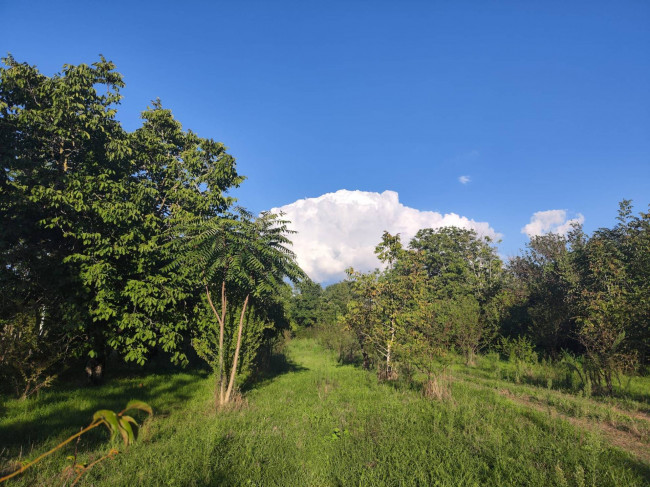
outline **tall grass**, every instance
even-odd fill
[[[278,375],[271,377],[247,392],[241,407],[214,412],[210,402],[212,382],[199,374],[188,373],[115,381],[97,389],[50,392],[26,403],[8,401],[0,427],[1,446],[13,456],[23,448],[23,455],[33,455],[84,423],[93,410],[102,407],[119,407],[127,397],[137,397],[151,403],[157,413],[137,443],[110,461],[99,465],[89,472],[82,485],[111,486],[140,484],[182,486],[235,485],[329,486],[342,485],[588,485],[635,486],[648,485],[650,466],[607,444],[599,434],[577,428],[563,419],[513,403],[490,387],[479,387],[462,380],[449,380],[450,396],[444,400],[431,400],[414,391],[377,383],[375,375],[353,366],[337,364],[337,356],[308,338],[290,342]],[[71,451],[66,451],[13,485],[63,485],[60,473]],[[106,447],[90,441],[78,447],[88,459]]]

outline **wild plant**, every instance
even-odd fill
[[[101,425],[105,425],[109,431],[111,436],[111,441],[115,439],[119,433],[125,446],[128,446],[136,441],[136,436],[139,426],[135,419],[131,416],[124,413],[136,410],[147,412],[149,416],[153,415],[153,411],[151,407],[142,401],[136,400],[131,400],[123,410],[117,413],[111,410],[99,410],[94,413],[92,422],[87,426],[77,433],[69,437],[50,450],[42,454],[35,459],[22,465],[19,469],[10,474],[0,478],[0,483],[22,474],[29,468],[60,449],[64,446],[91,430]],[[85,473],[96,464],[108,458],[113,458],[119,451],[112,447],[109,453],[87,465],[76,464],[76,459],[73,467],[77,474],[76,478],[71,485],[75,485],[83,475]]]

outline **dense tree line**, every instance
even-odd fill
[[[263,343],[289,322],[285,315],[286,277],[297,281],[302,275],[289,250],[286,223],[273,215],[254,216],[234,206],[235,201],[227,192],[244,181],[223,144],[186,130],[158,100],[142,114],[143,126],[132,132],[126,131],[116,117],[124,82],[112,63],[103,58],[91,65],[65,65],[62,73],[45,77],[36,68],[7,57],[0,72],[0,283],[0,383],[11,384],[19,395],[25,396],[50,382],[61,367],[74,358],[88,357],[91,376],[100,375],[109,352],[142,365],[154,352],[166,353],[174,363],[186,363],[192,348],[217,370],[220,403],[231,397],[236,373],[254,369]]]
[[[611,393],[618,373],[647,370],[650,354],[650,212],[634,215],[629,201],[622,201],[616,227],[598,229],[590,237],[577,225],[566,236],[551,234],[533,237],[522,254],[503,263],[489,238],[479,238],[475,231],[451,227],[420,230],[405,249],[398,235],[384,234],[375,251],[385,268],[364,274],[349,269],[345,308],[339,307],[335,319],[325,314],[325,299],[331,288],[323,290],[312,284],[293,299],[292,311],[293,321],[303,327],[319,323],[323,333],[344,356],[357,355],[365,368],[375,367],[380,377],[387,379],[417,371],[432,376],[440,367],[441,359],[450,352],[462,353],[467,364],[472,364],[479,350],[499,350],[506,355],[541,356],[556,362],[563,358],[576,368],[585,386],[601,392]],[[348,350],[353,341],[354,354]]]

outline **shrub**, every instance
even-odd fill
[[[503,356],[507,358],[510,361],[515,363],[519,362],[531,365],[538,363],[538,357],[533,343],[527,336],[519,336],[519,337],[510,339],[506,337],[501,337],[498,347]]]
[[[10,387],[18,398],[24,399],[44,388],[50,386],[57,376],[55,366],[65,359],[70,346],[73,340],[63,334],[57,336],[54,330],[45,325],[45,315],[19,313],[10,320],[0,321],[0,382]]]

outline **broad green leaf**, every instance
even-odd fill
[[[136,426],[136,427],[139,426],[135,419],[133,417],[126,415],[122,415],[121,418],[122,419]]]
[[[139,400],[132,400],[125,406],[125,411],[128,411],[133,409],[137,409],[146,412],[150,415],[153,415],[153,411],[151,407],[152,406],[150,406],[144,402]]]
[[[117,432],[121,429],[119,424],[118,417],[114,411],[108,410],[99,410],[94,413],[93,420],[102,420],[106,424],[108,428],[111,433],[111,438],[113,438]]]
[[[133,443],[135,439],[134,433],[132,428],[130,422],[123,417],[119,417],[119,422],[121,427],[120,432],[122,435],[125,445],[129,445]]]

